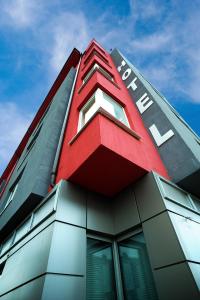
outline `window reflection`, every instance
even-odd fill
[[[125,299],[130,300],[154,300],[158,299],[156,292],[151,269],[147,253],[144,237],[142,233],[141,233],[119,243],[119,251],[121,267],[122,271],[122,275],[124,290]]]
[[[121,104],[113,99],[99,88],[98,88],[93,95],[83,107],[80,111],[79,121],[78,130],[80,130],[92,117],[97,111],[101,108],[110,114],[115,118],[121,122],[128,127],[130,127],[126,116],[125,111]]]
[[[99,300],[112,300],[116,299],[115,285],[114,272],[113,263],[112,248],[110,243],[105,242],[89,238],[87,245],[87,299],[94,300],[98,299]]]

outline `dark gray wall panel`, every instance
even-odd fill
[[[114,222],[115,234],[117,234],[140,224],[141,222],[139,214],[136,203],[133,187],[132,186],[124,190],[117,196],[113,200],[113,210]]]
[[[34,139],[34,133],[37,132],[37,128],[30,138],[28,143],[17,165],[8,185],[5,193],[1,201],[1,205],[0,210],[2,210],[5,205],[6,199],[10,188],[17,178],[24,167],[25,167],[23,174],[19,182],[19,186],[13,200],[2,214],[0,221],[0,230],[5,226],[7,222],[22,206],[26,201],[30,195],[33,199],[34,195],[42,197],[46,195],[47,193],[50,182],[50,177],[60,134],[69,99],[70,94],[76,70],[72,69],[69,73],[58,90],[48,111],[38,126],[38,128],[42,125],[41,129],[32,149],[27,156],[27,148],[32,139]]]
[[[150,173],[145,176],[139,181],[135,184],[134,189],[137,204],[139,212],[142,222],[166,210],[166,207],[160,191],[157,183],[153,174],[154,173]]]
[[[0,297],[3,300],[40,300],[42,296],[43,288],[45,277],[46,276],[42,276],[42,277],[36,279],[24,285],[19,287],[8,293],[3,296]]]
[[[66,274],[70,274],[76,276],[85,276],[86,272],[86,230],[82,228],[58,222],[54,222],[54,229],[52,241],[51,250],[49,256],[47,271],[49,272]]]
[[[111,55],[116,67],[120,66],[123,60],[127,63],[121,69],[120,73],[123,77],[124,72],[129,68],[130,74],[124,81],[127,88],[136,76],[137,78],[136,82],[137,86],[135,90],[128,88],[128,90],[134,103],[137,107],[136,103],[146,92],[153,104],[140,115],[154,143],[157,148],[162,159],[168,171],[169,175],[175,183],[181,182],[182,186],[192,191],[194,186],[185,185],[183,179],[192,176],[194,182],[193,174],[200,170],[200,146],[196,141],[197,137],[193,132],[189,130],[187,126],[177,117],[172,109],[158,93],[156,93],[152,86],[148,83],[145,80],[137,70],[121,55],[119,51],[115,49],[112,51]],[[172,130],[174,134],[170,139],[158,147],[149,129],[154,124],[155,124],[161,136],[170,130]],[[195,179],[194,192],[200,195],[200,188],[197,187]],[[161,104],[164,103],[165,107]]]
[[[10,256],[7,261],[0,281],[0,295],[11,290],[11,289],[15,288],[40,275],[46,272],[47,267],[52,235],[53,229],[53,225],[48,227],[33,238],[29,242],[25,244]]]
[[[114,226],[114,219],[113,212],[112,199],[104,197],[104,196],[94,193],[88,193],[87,204],[87,229],[109,234],[114,234],[115,231]]]
[[[43,293],[41,300],[85,300],[85,278],[58,274],[49,274],[46,276]]]
[[[159,268],[185,260],[185,257],[179,241],[174,228],[167,212],[165,212],[149,220],[144,222],[142,225],[149,254],[153,268]]]
[[[187,300],[192,299],[190,300],[195,300],[199,299],[199,292],[196,285],[191,272],[189,268],[187,263],[183,263],[175,265],[174,265],[158,270],[155,271],[155,274],[156,284],[160,300],[170,300],[168,299],[175,300]]]
[[[86,227],[86,211],[87,193],[85,190],[78,186],[69,182],[65,181],[61,181],[59,188],[57,198],[58,196],[58,203],[56,215],[56,219],[61,221],[79,226]]]

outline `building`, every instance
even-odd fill
[[[99,299],[178,300],[199,299],[200,277],[200,142],[198,137],[163,97],[117,49],[113,50],[110,54],[93,39],[82,55],[77,49],[73,50],[32,122],[1,178],[0,227],[0,295],[2,300],[64,300]]]

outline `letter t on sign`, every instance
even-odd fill
[[[137,88],[137,86],[135,82],[136,82],[137,78],[136,76],[127,87],[128,89],[131,88],[133,89],[134,92]]]
[[[164,143],[174,135],[174,133],[170,128],[169,132],[168,130],[162,137],[158,130],[155,124],[153,124],[153,125],[149,127],[149,129],[158,147],[162,145]]]

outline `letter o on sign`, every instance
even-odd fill
[[[131,73],[131,69],[129,68],[123,73],[122,78],[122,80],[125,80],[129,77]]]

